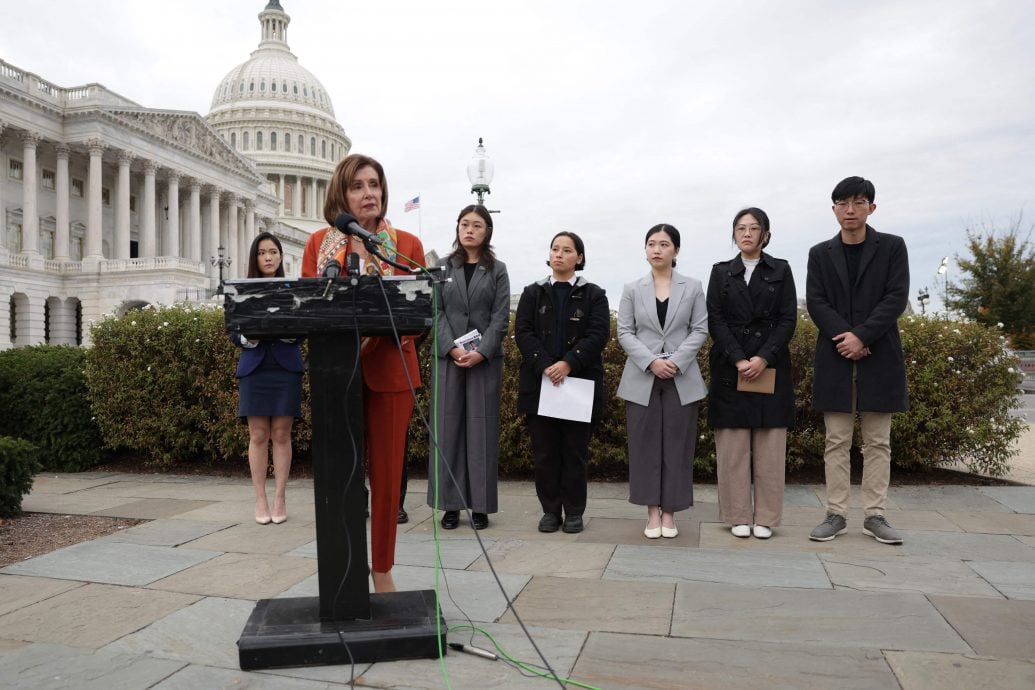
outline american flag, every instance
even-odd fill
[[[418,196],[410,200],[405,203],[404,208],[404,212],[409,212],[416,209],[420,209],[420,197]]]

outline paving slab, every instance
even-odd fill
[[[172,547],[182,545],[209,534],[215,533],[233,526],[234,523],[226,521],[213,521],[209,522],[177,519],[157,519],[101,537],[99,541],[110,541]]]
[[[1031,514],[1015,513],[984,512],[959,512],[945,511],[943,515],[966,532],[975,533],[1035,536],[1035,515]]]
[[[311,523],[297,523],[290,521],[277,525],[272,524],[260,525],[252,521],[201,537],[188,544],[189,547],[223,552],[265,554],[283,554],[315,540],[316,536],[315,525]]]
[[[795,507],[823,509],[824,505],[817,493],[817,487],[814,485],[808,485],[786,484],[784,491],[784,507]]]
[[[272,597],[317,571],[317,564],[313,559],[262,554],[247,554],[227,553],[148,585],[154,589],[189,593],[207,596],[255,600]]]
[[[211,521],[230,521],[236,523],[254,523],[254,499],[247,500],[214,502],[209,505],[176,515],[180,519]],[[288,509],[289,521],[292,525],[301,524],[311,524],[315,522],[315,511],[312,503],[306,504],[291,504]]]
[[[1028,546],[1035,548],[1035,537],[1019,536],[1014,537],[1020,542]]]
[[[436,564],[436,548],[434,536],[430,534],[407,534],[398,534],[395,559],[396,564],[434,568]],[[483,556],[482,548],[472,535],[470,539],[440,539],[438,548],[443,568],[463,570]],[[499,538],[486,536],[483,532],[480,536],[485,549],[491,551],[498,542]]]
[[[249,480],[236,480],[233,484],[206,482],[189,483],[177,482],[124,482],[103,487],[100,491],[117,492],[138,498],[161,499],[191,499],[207,501],[233,501],[246,500],[255,496]],[[293,496],[289,491],[288,500]]]
[[[604,578],[610,580],[634,580],[648,582],[714,582],[755,587],[795,587],[815,589],[830,589],[831,585],[820,561],[814,554],[750,551],[739,552],[710,549],[664,550],[649,546],[628,546],[618,545],[604,573]]]
[[[468,618],[477,622],[489,622],[498,620],[507,609],[507,596],[512,600],[519,595],[528,584],[530,577],[521,574],[503,573],[498,574],[506,593],[500,591],[499,586],[490,573],[459,570],[444,570],[439,576],[440,604],[446,621],[450,625],[468,622]],[[398,590],[435,589],[435,568],[408,566],[396,566],[392,572]]]
[[[661,548],[694,548],[698,546],[699,532],[699,522],[683,521],[676,523],[679,531],[677,538],[649,540],[642,534],[647,521],[641,517],[630,519],[606,518],[597,517],[586,523],[584,531],[574,536],[577,543],[596,543],[610,545],[649,545]],[[562,543],[571,540],[573,535],[564,535],[554,538]]]
[[[327,690],[331,688],[341,689],[349,680],[346,675],[340,685],[323,682],[281,677],[258,673],[193,665],[189,665],[152,688],[155,690],[197,690],[201,688],[208,690],[236,690],[242,688],[253,690]]]
[[[1010,510],[1020,513],[1035,514],[1035,486],[1026,486],[1022,487],[979,487],[980,493],[998,502]]]
[[[774,588],[758,588],[716,584],[680,583],[676,591],[672,630],[672,636],[805,644],[818,648],[835,647],[890,649],[968,653],[972,651],[923,595],[903,593],[807,590]]]
[[[50,475],[41,473],[34,476],[31,494],[68,494],[105,485],[112,482],[111,478],[105,477],[83,478],[76,475]]]
[[[83,585],[82,583],[66,580],[10,575],[0,575],[0,615],[2,615]]]
[[[534,577],[515,600],[515,606],[522,620],[527,624],[560,629],[623,632],[651,635],[666,635],[671,622],[673,584],[608,580],[579,580],[568,578]],[[505,623],[516,623],[513,613],[509,611],[499,621]]]
[[[148,584],[218,556],[218,552],[183,548],[173,548],[99,540],[92,540],[64,548],[0,569],[0,573],[24,575],[133,586],[140,586]]]
[[[538,677],[524,677],[518,669],[507,664],[497,663],[472,655],[449,650],[445,658],[445,671],[453,688],[487,690],[542,690],[558,684]],[[404,660],[388,663],[377,663],[356,671],[361,674],[357,683],[364,687],[436,690],[447,687],[439,660]],[[568,677],[586,637],[586,632],[557,630],[531,626],[529,632],[555,672],[562,677]],[[505,651],[513,658],[541,666],[542,662],[518,625],[483,624],[478,626],[491,634]],[[268,672],[272,674],[341,683],[348,680],[349,666],[305,669],[288,669]],[[472,644],[471,630],[449,630],[448,641]],[[473,645],[495,652],[495,647],[484,635],[474,635]]]
[[[805,687],[852,689],[884,689],[897,686],[895,678],[878,649],[821,648],[810,645],[699,639],[663,638],[611,633],[592,632],[573,672],[573,677],[598,687],[613,690],[656,690],[660,688],[720,688],[799,689]]]
[[[186,499],[141,499],[94,511],[91,515],[98,515],[130,518],[153,519],[174,517],[212,504],[212,502]]]
[[[977,654],[989,656],[1028,659],[1035,659],[1035,602],[1027,601],[992,600],[980,598],[944,596],[928,596],[929,600],[949,623],[963,638]]]
[[[859,483],[853,483],[850,488],[849,509],[863,509],[865,504]],[[825,509],[826,504],[826,488],[824,484],[814,485],[815,492],[819,500],[822,509]],[[900,506],[889,493],[885,503],[885,511],[906,509],[906,506]],[[894,481],[894,475],[891,480]],[[819,518],[822,519],[822,513]]]
[[[213,597],[206,597],[175,611],[109,644],[102,649],[109,652],[174,660],[206,666],[239,669],[237,642],[255,605],[253,601]]]
[[[718,549],[740,552],[785,552],[808,553],[846,553],[879,556],[900,552],[897,547],[876,542],[873,538],[852,530],[845,534],[827,542],[814,542],[808,538],[813,526],[798,526],[782,525],[773,529],[773,536],[766,540],[751,538],[739,538],[732,535],[729,525],[722,523],[702,523],[700,529],[699,544],[701,548]]]
[[[19,609],[0,617],[0,629],[5,637],[38,642],[48,642],[78,647],[100,647],[143,627],[195,601],[199,598],[192,595],[102,584],[89,584]]]
[[[614,550],[614,546],[609,544],[567,543],[557,542],[549,543],[538,541],[505,540],[494,544],[488,554],[496,571],[537,576],[570,577],[599,579]],[[489,570],[485,557],[481,555],[468,569],[474,571]]]
[[[91,491],[59,494],[39,493],[31,493],[23,497],[22,504],[22,509],[27,512],[82,515],[91,514],[96,511],[108,509],[125,503],[126,499],[122,497],[98,494]]]
[[[903,690],[1029,690],[1035,686],[1035,662],[1004,659],[983,658],[958,654],[945,654],[897,651],[889,651],[885,655]]]
[[[1009,599],[1035,600],[1035,565],[1030,563],[995,561],[970,561],[966,564]],[[1035,636],[1035,627],[1032,634]]]
[[[167,678],[185,665],[181,662],[148,658],[144,656],[116,654],[52,644],[33,644],[0,655],[0,686],[11,688],[36,688],[80,690],[111,690],[115,688],[146,688]]]
[[[4,652],[24,647],[33,643],[17,640],[12,640],[0,638],[0,655]],[[2,661],[2,655],[0,658]]]
[[[898,530],[905,541],[899,548],[903,555],[943,557],[948,554],[961,560],[986,560],[1035,562],[1035,549],[1011,536],[1005,535],[920,531]]]
[[[888,591],[965,596],[1003,598],[1001,593],[976,574],[962,561],[946,558],[886,556],[864,556],[840,553],[836,554],[822,554],[820,557],[835,588],[865,591]]]
[[[888,489],[888,496],[902,510],[944,510],[962,512],[1012,512],[1012,509],[987,495],[974,486],[893,486]]]

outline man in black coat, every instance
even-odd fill
[[[874,185],[861,177],[848,177],[839,183],[832,192],[833,210],[841,229],[838,235],[811,248],[808,261],[806,297],[808,311],[819,330],[815,355],[813,409],[823,412],[826,430],[825,460],[827,516],[809,535],[813,541],[828,541],[845,532],[849,498],[850,472],[849,460],[856,412],[861,420],[863,463],[862,493],[865,513],[863,532],[883,543],[899,544],[903,541],[883,516],[890,476],[890,433],[892,413],[908,411],[904,360],[897,320],[908,304],[909,281],[907,251],[902,237],[878,232],[866,223],[869,216],[876,210]]]

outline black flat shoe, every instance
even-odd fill
[[[441,525],[443,529],[449,530],[456,529],[459,524],[459,511],[449,510],[450,511],[445,511],[441,520]]]
[[[400,507],[398,511],[397,520],[398,524],[403,524],[408,523],[409,520],[408,515],[404,508]]]
[[[474,529],[479,530],[486,529],[489,525],[489,520],[487,514],[484,513],[472,512],[471,519],[471,524]]]
[[[582,532],[584,527],[582,517],[579,515],[566,515],[563,522],[562,531],[571,534]]]
[[[549,533],[556,532],[561,526],[562,522],[560,516],[552,513],[545,513],[542,517],[537,528],[540,532]]]

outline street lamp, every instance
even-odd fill
[[[937,274],[944,277],[943,286],[943,304],[946,314],[948,313],[947,295],[948,287],[948,275],[947,277],[949,257],[944,256],[937,270]]]
[[[923,316],[925,313],[925,309],[926,305],[930,302],[930,295],[928,290],[926,286],[918,291],[917,299]]]
[[[219,274],[219,283],[223,283],[223,272],[224,268],[228,268],[232,263],[232,259],[226,255],[226,250],[221,244],[217,249],[218,256],[214,256],[210,257],[210,263],[214,266],[218,266]]]
[[[494,173],[494,165],[485,152],[483,140],[480,136],[473,156],[467,167],[467,175],[472,185],[471,192],[477,196],[477,203],[484,206],[484,196],[491,193],[490,186]]]

